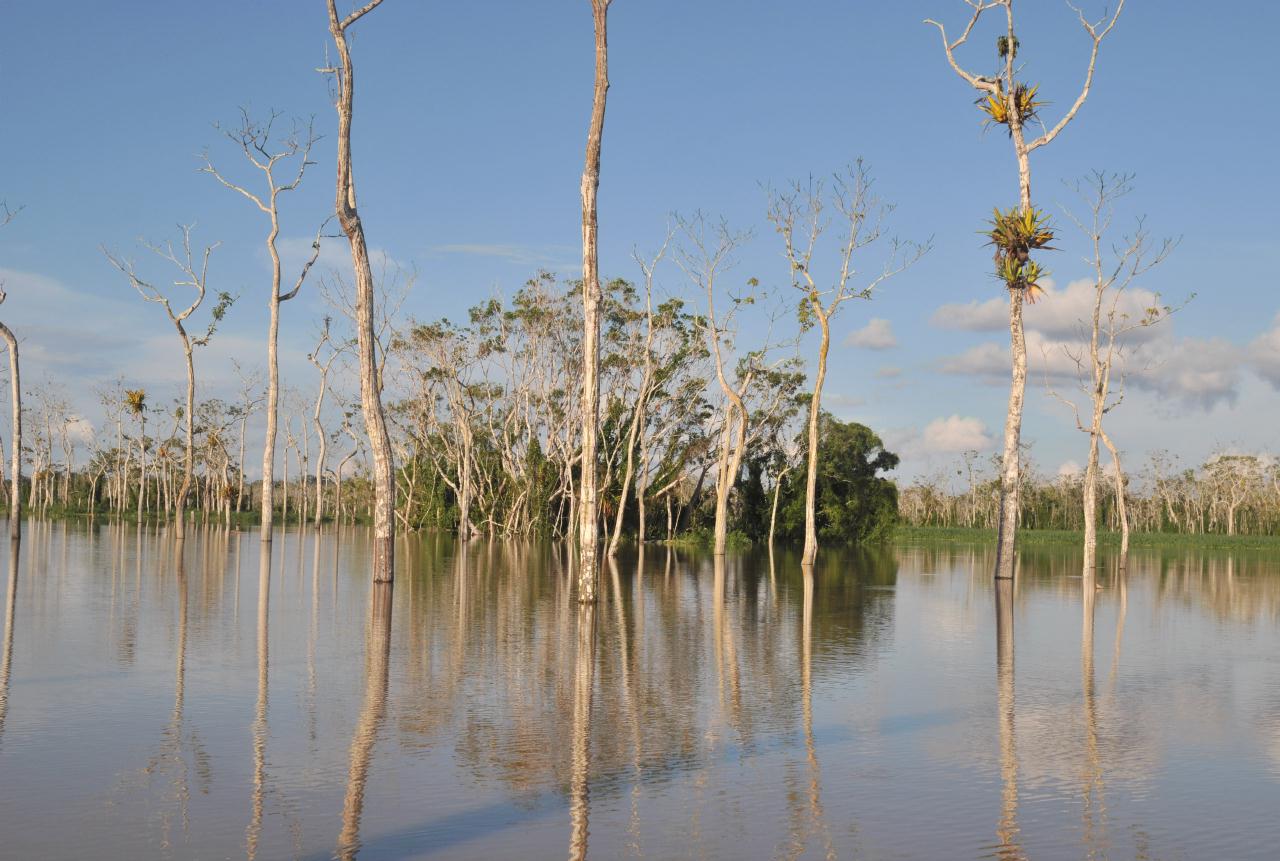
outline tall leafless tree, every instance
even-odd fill
[[[18,540],[21,535],[21,467],[22,421],[21,391],[18,341],[12,330],[0,321],[0,336],[6,343],[9,357],[11,394],[12,428],[10,460],[9,529],[11,539]],[[7,204],[0,204],[0,226],[7,225],[20,210],[11,210]],[[7,296],[0,282],[0,305]]]
[[[209,259],[219,243],[205,247],[201,255],[192,254],[191,225],[181,225],[181,247],[175,247],[171,241],[162,246],[147,244],[149,249],[175,266],[181,275],[172,283],[175,288],[190,290],[193,294],[187,307],[175,311],[170,296],[163,290],[139,276],[132,261],[121,259],[102,249],[112,265],[125,275],[144,300],[161,305],[178,333],[183,349],[186,372],[185,440],[183,480],[174,500],[175,536],[178,540],[185,538],[185,515],[186,501],[192,486],[194,459],[195,398],[196,382],[193,356],[194,348],[208,344],[217,326],[234,300],[230,293],[220,292],[204,334],[193,338],[187,330],[187,321],[203,302],[206,296]]]
[[[9,524],[10,538],[15,541],[20,540],[22,507],[21,493],[22,407],[18,341],[11,329],[0,321],[0,337],[6,342],[8,351],[10,375],[12,422],[10,460]],[[6,299],[6,294],[0,284],[0,304]]]
[[[312,244],[311,252],[290,291],[282,294],[282,265],[278,244],[280,229],[279,195],[293,191],[300,185],[306,170],[312,163],[308,157],[316,139],[311,123],[303,130],[296,125],[279,141],[274,140],[274,126],[280,115],[272,111],[264,122],[256,122],[242,109],[241,123],[237,128],[225,130],[227,137],[240,148],[247,161],[264,176],[265,193],[257,193],[229,179],[215,167],[207,153],[201,171],[210,174],[224,186],[244,196],[268,217],[270,225],[266,241],[272,269],[272,282],[268,302],[270,317],[267,344],[267,378],[266,427],[263,453],[261,495],[261,539],[271,541],[274,509],[274,469],[276,449],[279,391],[279,371],[277,353],[280,305],[297,295],[319,254],[321,226]],[[292,178],[282,182],[275,172],[284,168]]]
[[[1086,594],[1092,591],[1096,566],[1099,453],[1099,442],[1106,446],[1113,460],[1117,510],[1122,534],[1120,565],[1126,567],[1129,537],[1129,521],[1125,498],[1125,476],[1117,449],[1104,428],[1104,419],[1123,401],[1123,368],[1118,367],[1127,349],[1126,336],[1133,331],[1158,324],[1179,308],[1163,305],[1158,300],[1134,309],[1121,304],[1134,280],[1162,262],[1176,246],[1175,240],[1166,240],[1154,247],[1142,218],[1134,231],[1108,253],[1102,242],[1113,220],[1115,202],[1132,191],[1132,177],[1095,172],[1075,187],[1089,209],[1083,217],[1070,216],[1088,241],[1089,255],[1085,258],[1091,270],[1093,295],[1087,327],[1087,350],[1062,347],[1078,368],[1081,387],[1088,397],[1089,422],[1082,421],[1079,408],[1069,399],[1057,396],[1073,410],[1077,428],[1090,436],[1082,493],[1084,534],[1083,566]]]
[[[831,320],[842,304],[851,298],[869,300],[883,282],[918,260],[929,247],[892,241],[888,262],[863,283],[851,285],[851,279],[859,278],[853,255],[881,238],[883,221],[894,207],[882,203],[872,192],[872,180],[861,160],[845,175],[837,174],[833,179],[829,200],[839,214],[842,242],[836,255],[837,268],[829,284],[820,286],[813,270],[814,251],[830,220],[824,215],[828,196],[822,182],[811,179],[807,185],[793,183],[787,191],[771,194],[769,218],[783,240],[793,288],[801,292],[800,317],[802,330],[817,323],[820,333],[814,383],[809,404],[805,514],[805,534],[802,565],[812,565],[817,554],[816,489],[822,391],[827,371]]]
[[[952,41],[943,25],[929,18],[925,22],[939,29],[946,59],[955,73],[981,94],[978,102],[992,123],[1006,125],[1013,148],[1019,177],[1019,213],[1028,218],[1033,216],[1029,154],[1054,140],[1076,115],[1090,93],[1101,42],[1111,32],[1126,2],[1119,0],[1113,14],[1091,23],[1077,8],[1078,19],[1092,43],[1085,79],[1077,98],[1056,125],[1028,141],[1026,134],[1027,125],[1036,119],[1041,102],[1036,101],[1037,87],[1015,79],[1015,59],[1020,46],[1016,33],[1013,0],[963,0],[973,13],[960,35]],[[1020,482],[1019,448],[1027,365],[1023,315],[1024,297],[1035,284],[1024,277],[1009,280],[1009,319],[1012,353],[1012,371],[1002,459],[1000,519],[998,524],[995,578],[1014,577],[1016,536],[1019,512],[1018,494]],[[969,39],[984,12],[1003,7],[1006,27],[995,43],[1002,67],[994,76],[979,75],[962,68],[954,53]]]
[[[339,55],[340,66],[333,70],[336,84],[335,102],[339,123],[337,156],[336,213],[350,246],[356,288],[357,344],[360,372],[361,405],[372,454],[375,495],[373,510],[374,527],[372,577],[375,582],[392,582],[394,573],[395,489],[393,457],[381,396],[381,385],[374,327],[375,305],[374,283],[363,226],[356,206],[356,189],[352,171],[351,136],[354,93],[354,70],[346,32],[358,20],[381,4],[382,0],[372,0],[343,18],[339,16],[335,0],[327,0],[330,31]]]
[[[645,297],[645,330],[642,348],[641,375],[627,435],[622,486],[615,515],[615,520],[608,547],[608,557],[614,558],[620,542],[628,494],[636,471],[635,457],[638,443],[643,452],[642,434],[648,420],[646,406],[655,386],[655,370],[654,343],[655,331],[653,298],[654,272],[665,253],[672,236],[669,230],[666,239],[652,259],[644,260],[636,253],[635,258],[643,273]],[[639,534],[642,543],[643,537],[643,475],[636,488],[641,523]],[[642,463],[642,471],[647,471],[647,464]]]
[[[597,449],[599,425],[600,321],[601,293],[598,268],[597,232],[597,194],[599,185],[602,137],[608,88],[607,13],[612,0],[591,0],[595,51],[595,65],[592,106],[581,185],[583,260],[583,338],[581,479],[578,527],[580,552],[579,585],[579,602],[588,603],[595,602],[599,563],[599,503],[597,483]]]

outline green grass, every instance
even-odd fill
[[[1280,550],[1280,536],[1165,533],[1145,533],[1135,532],[1130,535],[1130,548],[1178,548],[1264,549]],[[950,543],[995,544],[995,530],[954,527],[926,527],[899,525],[896,529],[893,538],[894,543],[903,544],[946,542]],[[1018,543],[1025,546],[1078,545],[1083,541],[1083,532],[1070,530],[1038,530],[1025,528],[1018,531]],[[1120,534],[1113,532],[1098,532],[1099,546],[1119,546]]]

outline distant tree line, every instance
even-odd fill
[[[1237,535],[1280,535],[1280,458],[1271,455],[1219,453],[1197,466],[1189,466],[1164,451],[1152,453],[1143,469],[1131,480],[1123,479],[1123,503],[1131,526],[1138,532]],[[967,452],[955,467],[918,478],[899,493],[902,521],[912,525],[994,529],[997,522],[999,486],[992,463],[984,462],[977,452]],[[1054,476],[1039,473],[1030,462],[1021,480],[1019,520],[1022,528],[1078,530],[1084,529],[1085,474],[1077,471]],[[1120,497],[1113,479],[1098,484],[1099,522],[1103,527],[1118,532],[1122,529]]]

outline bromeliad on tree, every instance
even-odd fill
[[[985,233],[988,237],[988,243],[996,247],[994,258],[997,278],[1001,279],[1010,290],[1022,290],[1028,303],[1033,304],[1043,291],[1038,282],[1049,273],[1029,258],[1031,250],[1053,250],[1049,244],[1055,235],[1042,211],[1037,209],[1021,210],[1015,207],[1003,212],[995,207],[990,227]]]

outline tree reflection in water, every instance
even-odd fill
[[[582,861],[587,858],[589,832],[591,732],[591,718],[596,656],[596,604],[579,603],[577,613],[571,752],[570,803],[571,832],[568,858],[572,861]]]
[[[268,725],[269,613],[272,554],[272,543],[263,541],[260,545],[260,553],[256,647],[257,651],[257,692],[252,730],[253,768],[253,786],[251,806],[251,820],[246,832],[246,856],[252,861],[256,856],[263,823],[266,782],[266,745]]]
[[[375,744],[385,714],[388,689],[393,589],[391,581],[372,583],[370,602],[370,618],[366,632],[365,686],[363,703],[351,745],[346,794],[344,799],[342,830],[338,841],[337,856],[344,861],[356,858],[360,847],[360,827],[364,804],[364,795]]]
[[[1014,579],[1002,578],[995,581],[997,664],[997,719],[998,723],[1002,788],[1002,807],[997,832],[999,840],[998,857],[1004,861],[1026,858],[1018,841],[1018,761],[1015,725],[1014,612]]]
[[[362,531],[344,526],[339,557],[335,532],[293,534],[259,555],[257,617],[235,613],[236,595],[253,605],[255,539],[194,530],[180,558],[163,530],[106,524],[91,535],[37,523],[23,537],[21,571],[9,560],[0,659],[0,768],[13,777],[0,801],[0,830],[31,842],[0,847],[28,858],[35,840],[50,842],[48,857],[82,857],[90,839],[110,857],[181,855],[288,857],[302,858],[511,857],[719,856],[731,845],[754,857],[1040,857],[1047,853],[1126,857],[1168,854],[1170,844],[1200,858],[1214,839],[1226,847],[1215,857],[1268,857],[1255,849],[1274,834],[1257,808],[1274,800],[1274,652],[1280,596],[1277,566],[1260,558],[1136,552],[1126,573],[1102,565],[1098,589],[1082,591],[1078,556],[1051,548],[1024,557],[1017,582],[991,584],[984,548],[920,548],[825,552],[811,572],[785,547],[714,558],[694,548],[648,548],[643,572],[627,550],[605,565],[594,612],[574,602],[572,558],[562,545],[478,540],[459,547],[447,536],[408,537],[391,638],[391,592],[369,598]],[[1232,766],[1241,790],[1231,809],[1196,821],[1187,809],[1201,761],[1170,741],[1176,731]],[[81,833],[60,836],[45,799]],[[75,708],[90,696],[105,706],[95,715]],[[243,541],[244,583],[233,579]]]
[[[12,663],[15,618],[19,567],[18,560],[21,540],[16,536],[10,539],[3,649],[0,658],[0,745],[2,745],[8,707],[9,687]]]

